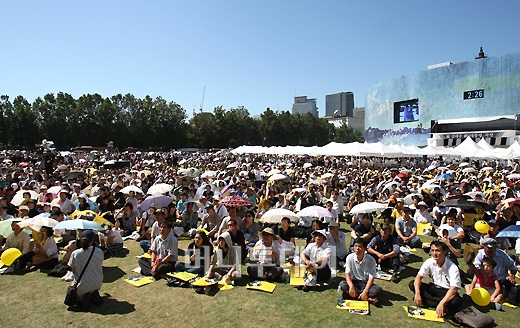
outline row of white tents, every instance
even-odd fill
[[[507,148],[496,148],[490,145],[483,138],[477,143],[468,137],[459,145],[453,148],[428,146],[424,148],[420,148],[416,146],[386,145],[379,143],[361,143],[357,142],[349,143],[340,143],[332,142],[322,147],[314,146],[310,147],[298,146],[274,146],[270,147],[258,146],[241,146],[230,151],[236,154],[262,154],[285,155],[304,155],[329,156],[381,157],[391,158],[406,157],[416,157],[421,156],[436,157],[441,156],[446,157],[469,158],[496,159],[520,159],[520,143],[517,141]]]

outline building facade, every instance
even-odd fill
[[[332,117],[341,117],[345,116],[352,117],[354,116],[353,112],[354,106],[354,94],[351,92],[341,92],[338,93],[326,95],[326,111],[325,116]]]
[[[296,113],[302,114],[311,113],[315,116],[317,117],[318,115],[318,109],[316,105],[316,99],[314,98],[307,98],[307,96],[296,96],[298,97],[294,97],[294,103],[292,107],[292,114],[298,114]]]
[[[430,144],[452,146],[458,144],[468,135],[467,130],[471,128],[471,137],[478,141],[482,138],[505,146],[511,144],[517,135],[516,119],[510,119],[520,112],[520,52],[496,57],[484,57],[482,50],[477,59],[455,64],[450,62],[430,66],[428,70],[418,72],[376,84],[368,90],[365,103],[365,139],[369,142],[378,142],[420,146]],[[507,125],[499,120],[507,120]]]

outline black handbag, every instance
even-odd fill
[[[77,287],[95,251],[95,246],[91,246],[93,247],[93,249],[82,271],[75,284],[68,287],[64,302],[64,304],[68,306],[72,306],[76,305],[77,299]]]
[[[490,327],[494,323],[494,319],[490,316],[481,312],[473,306],[467,308],[460,311],[455,314],[454,319],[455,322],[462,325],[466,327],[479,328]]]

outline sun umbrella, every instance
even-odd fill
[[[515,238],[520,238],[520,225],[512,225],[507,227],[498,233],[496,237]]]
[[[303,166],[303,168],[308,168],[312,167],[312,164],[310,163],[304,163]]]
[[[206,189],[206,186],[210,185],[210,190],[213,192],[215,192],[216,188],[216,185],[212,183],[204,183],[203,185],[199,186],[196,192],[195,198],[198,199],[200,198]]]
[[[239,207],[243,206],[248,207],[252,205],[252,203],[247,199],[239,196],[232,195],[228,196],[227,196],[218,203],[221,205],[223,205],[227,207]]]
[[[363,203],[356,205],[351,209],[350,214],[369,213],[380,211],[384,210],[388,206],[385,204],[374,202],[363,202]]]
[[[465,167],[471,164],[467,162],[463,162],[459,164],[459,167]]]
[[[140,209],[144,211],[147,211],[152,205],[156,208],[161,208],[166,207],[172,202],[173,198],[171,197],[160,194],[157,194],[146,197],[140,205]]]
[[[309,206],[303,209],[296,214],[300,217],[317,217],[315,218],[323,217],[333,218],[331,211],[330,213],[326,208],[314,205],[315,206]]]
[[[408,174],[404,173],[400,173],[396,175],[398,178],[404,178],[408,177]]]
[[[274,174],[269,177],[268,181],[272,181],[283,180],[289,177],[285,176],[287,175],[279,174]]]
[[[453,175],[450,173],[443,173],[445,174],[441,174],[437,176],[437,179],[449,179],[453,178]]]
[[[228,167],[225,167],[229,169],[237,167],[237,164],[233,163],[232,163],[226,166]]]
[[[107,212],[106,212],[101,215],[97,214],[97,213],[90,210],[80,211],[76,210],[69,216],[73,219],[78,219],[83,218],[89,221],[92,221],[97,223],[100,225],[105,225],[107,224],[113,226],[113,224],[102,216],[103,215],[107,214]]]
[[[11,204],[18,206],[24,201],[23,194],[27,192],[30,193],[30,199],[37,199],[39,194],[32,190],[22,190],[24,189],[20,190],[16,193],[11,201]]]
[[[14,219],[9,219],[2,221],[0,221],[0,236],[2,236],[5,238],[6,238],[13,233],[12,227],[11,227],[13,222],[20,222],[23,220],[16,218],[12,218]]]
[[[293,188],[292,191],[294,192],[305,193],[307,190],[307,188],[300,187],[298,188]]]
[[[484,199],[482,198],[484,198],[484,194],[483,192],[479,192],[475,191],[476,192],[468,192],[463,195],[465,195],[470,197],[474,199],[476,198],[476,197]]]
[[[53,228],[59,223],[58,221],[40,214],[32,218],[26,219],[18,223],[20,227],[24,228],[27,227],[31,228],[31,229],[36,231],[40,231],[43,226]]]
[[[146,177],[149,176],[152,172],[150,170],[144,169],[146,170],[142,170],[139,172],[139,176],[141,176],[143,173]]]
[[[467,167],[463,169],[462,172],[467,173],[471,173],[476,172],[476,169],[472,167]]]
[[[507,175],[506,178],[512,180],[516,180],[520,179],[520,174],[518,173],[514,173]]]
[[[272,224],[278,224],[281,222],[282,218],[287,217],[292,221],[290,222],[298,222],[300,218],[300,217],[293,212],[287,209],[275,208],[276,209],[271,209],[266,212],[261,216],[260,221],[265,223]]]
[[[140,188],[134,185],[129,185],[129,186],[122,188],[121,191],[124,194],[129,194],[129,192],[139,193],[144,194],[143,190]]]
[[[229,192],[227,191],[234,187],[234,184],[229,184],[222,188],[222,189],[219,194],[221,198],[225,194],[227,193],[225,192]]]
[[[394,185],[398,186],[401,184],[395,181],[391,181],[393,182],[387,183],[383,188],[383,192],[385,189],[389,189],[390,191],[392,190],[392,186]]]
[[[56,185],[54,186],[53,186],[49,188],[48,188],[47,192],[56,193],[54,194],[59,194],[59,193],[62,188],[60,185]]]
[[[472,199],[460,198],[456,199],[453,199],[447,200],[443,202],[439,205],[449,207],[456,207],[464,209],[470,209],[480,207],[488,208],[487,204],[483,202],[479,202]]]
[[[413,193],[404,197],[404,203],[405,205],[409,205],[413,204],[413,197],[417,196],[418,197],[419,197],[422,201],[423,197],[421,194],[417,193]]]
[[[495,171],[495,168],[491,167],[487,166],[489,167],[485,167],[481,168],[481,171],[488,171],[490,172]]]
[[[508,198],[501,202],[503,205],[509,207],[513,205],[514,204],[519,204],[520,202],[520,198]]]
[[[425,184],[421,187],[424,189],[430,190],[430,191],[438,187],[441,191],[442,192],[442,189],[440,185],[436,184]]]
[[[150,195],[159,194],[163,194],[171,191],[172,189],[173,191],[173,186],[166,183],[160,183],[154,185],[149,188],[147,194]]]
[[[66,220],[58,223],[54,228],[54,230],[76,230],[80,229],[85,230],[89,229],[92,230],[100,230],[104,229],[96,222],[82,219],[75,219],[73,220]]]
[[[268,172],[267,172],[266,176],[271,176],[276,174],[280,174],[281,172],[281,170],[277,169],[272,169]]]
[[[217,171],[205,171],[201,176],[201,178],[212,178],[216,176],[217,175]]]
[[[88,198],[87,198],[86,202],[87,202],[91,211],[97,212],[98,210],[97,204],[95,202],[95,198],[94,201]],[[79,200],[74,202],[74,206],[77,208],[79,208]]]
[[[76,178],[81,177],[85,178],[87,175],[88,174],[82,171],[76,170],[72,170],[67,174],[68,178],[73,179],[78,179]]]
[[[324,174],[321,176],[321,179],[326,179],[331,178],[335,175],[329,172]]]

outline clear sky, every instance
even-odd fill
[[[76,98],[86,93],[98,93],[104,96],[131,93],[140,98],[148,95],[179,103],[191,118],[192,110],[200,107],[205,86],[204,112],[221,105],[226,109],[243,106],[253,115],[261,114],[268,106],[274,110],[291,110],[294,96],[304,95],[316,99],[321,117],[325,111],[325,95],[343,91],[355,92],[355,107],[364,107],[367,89],[379,82],[427,69],[428,65],[449,61],[456,63],[473,60],[482,45],[487,56],[499,56],[520,51],[520,36],[520,1],[489,1],[354,0],[334,1],[304,0],[136,1],[132,0],[46,1],[2,1],[0,64],[0,93],[12,97],[23,95],[30,101],[48,93],[67,92]]]

